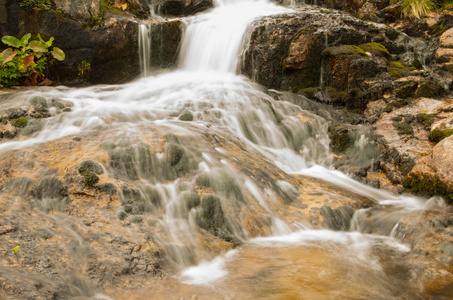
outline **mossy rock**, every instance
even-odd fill
[[[371,42],[373,43],[368,43],[359,45],[358,47],[362,49],[363,51],[372,53],[374,55],[381,57],[390,58],[390,54],[386,47],[383,45],[379,43]]]
[[[90,160],[86,160],[82,162],[81,163],[78,169],[78,172],[81,174],[88,172],[92,172],[96,174],[100,175],[104,173],[102,166],[97,162]]]
[[[414,131],[411,125],[405,122],[401,123],[394,122],[391,124],[395,127],[394,128],[399,132],[397,133],[402,135],[405,134],[410,134],[408,135],[414,134]]]
[[[434,128],[429,134],[429,140],[430,140],[437,143],[446,138],[452,135],[453,135],[453,129],[440,130],[439,128]]]
[[[329,132],[333,151],[341,153],[345,152],[348,147],[349,149],[350,143],[349,130],[346,126],[342,126],[337,124],[338,125],[331,125],[329,128]]]
[[[36,199],[41,200],[46,198],[51,199],[61,199],[69,196],[68,187],[63,185],[60,179],[54,176],[46,176],[41,178],[33,192],[33,195]]]
[[[409,76],[411,72],[415,70],[415,67],[402,62],[395,61],[391,61],[389,64],[389,71],[390,75],[394,78],[399,78]]]
[[[430,176],[408,176],[403,180],[403,184],[406,188],[410,188],[413,193],[424,196],[428,196],[439,195],[444,197],[448,204],[453,204],[453,187],[442,181],[439,178]]]
[[[196,179],[196,184],[199,186],[206,187],[210,187],[211,185],[211,180],[209,175],[205,174],[200,174]]]
[[[421,82],[417,91],[417,95],[421,97],[434,98],[438,97],[445,93],[444,89],[438,82],[430,80],[426,80]]]
[[[361,58],[369,58],[369,55],[361,48],[357,46],[353,45],[343,45],[339,46],[331,47],[325,49],[322,53],[323,56],[345,56]]]
[[[133,147],[130,146],[126,147],[118,147],[112,150],[108,151],[111,159],[109,163],[109,167],[113,170],[118,178],[130,180],[134,181],[139,179],[138,173],[134,159],[135,152]]]
[[[44,98],[40,96],[33,96],[29,101],[30,104],[34,106],[45,108],[48,108],[47,100]]]
[[[418,84],[416,83],[408,83],[396,89],[395,93],[396,97],[403,99],[406,99],[415,96],[416,90],[417,92]]]
[[[24,135],[29,136],[36,132],[40,131],[42,129],[43,125],[43,121],[39,119],[29,119],[25,127],[20,130],[20,133]]]
[[[14,132],[10,131],[4,131],[3,134],[3,138],[10,139],[14,139],[16,135]]]
[[[181,161],[185,153],[184,154],[184,149],[183,149],[179,146],[175,144],[170,144],[168,147],[167,151],[168,155],[168,159],[170,166],[174,167],[175,166]]]
[[[421,113],[416,115],[416,118],[419,123],[422,124],[425,129],[429,129],[434,122],[436,117],[437,117],[437,114],[429,114]]]
[[[343,104],[345,101],[348,94],[348,92],[346,91],[339,91],[336,89],[332,87],[327,87],[326,90],[329,96],[329,97],[333,103]]]
[[[187,113],[183,113],[178,119],[182,121],[193,121],[193,115],[189,112],[185,112]]]
[[[181,200],[184,206],[187,210],[191,210],[191,209],[196,207],[200,205],[200,198],[198,194],[194,192],[186,192],[181,195]]]
[[[99,184],[98,188],[101,192],[105,193],[111,196],[113,196],[117,194],[117,190],[116,186],[112,183],[105,183],[100,185]]]
[[[221,204],[220,199],[213,195],[207,195],[201,198],[201,210],[197,213],[196,220],[197,225],[202,228],[214,235],[221,238],[228,235],[229,231]]]
[[[16,127],[20,128],[24,128],[27,124],[28,120],[25,116],[15,119],[11,120],[11,124]]]

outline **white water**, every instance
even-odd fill
[[[235,74],[238,57],[242,49],[248,26],[254,20],[260,17],[289,11],[263,0],[237,1],[218,1],[215,9],[187,20],[188,25],[181,47],[181,70],[156,76],[146,77],[125,85],[109,86],[96,86],[83,89],[45,88],[35,94],[48,98],[57,98],[73,103],[72,111],[48,119],[44,129],[37,135],[24,141],[7,142],[0,145],[0,151],[22,148],[76,134],[88,134],[111,126],[130,134],[142,124],[164,125],[188,136],[193,135],[193,128],[213,128],[240,140],[285,172],[291,174],[301,174],[320,178],[367,197],[382,205],[388,204],[423,209],[423,200],[413,197],[399,196],[363,185],[338,172],[331,169],[332,159],[325,120],[292,104],[275,101],[264,89],[245,78]],[[273,205],[273,192],[259,189],[253,181],[229,167],[227,160],[211,158],[212,154],[204,153],[199,169],[214,176],[220,168],[235,179],[255,197],[272,221],[272,234],[281,234],[277,237],[256,239],[249,242],[271,247],[293,243],[299,244],[332,241],[339,244],[349,242],[348,246],[359,249],[370,247],[370,241],[376,239],[356,233],[335,233],[328,231],[299,230],[295,233],[288,233],[291,227],[269,208]],[[196,244],[197,226],[194,221],[194,213],[189,211],[187,220],[179,217],[178,205],[179,194],[176,183],[156,184],[166,208],[161,218],[154,220],[162,232],[162,238],[156,237],[156,241],[164,245],[184,245],[190,247]],[[225,277],[228,273],[224,268],[227,261],[236,255],[231,253],[183,271],[182,278],[192,284],[203,284]],[[186,254],[199,254],[194,249],[175,251],[172,261],[181,266],[191,265]],[[192,112],[194,119],[190,127],[176,118],[184,112]],[[282,129],[282,123],[298,143],[293,145]],[[408,250],[390,238],[380,238],[402,250]],[[149,74],[149,61],[143,60],[142,72],[145,76]],[[236,229],[235,233],[242,241],[249,238],[240,229]],[[17,99],[25,101],[34,94],[20,94]],[[288,183],[284,181],[278,183],[284,189],[292,190]],[[148,36],[144,35],[140,37],[146,45]],[[301,122],[301,116],[311,122]],[[282,117],[278,120],[276,114]]]

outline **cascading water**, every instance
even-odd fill
[[[83,135],[88,141],[102,135],[102,148],[112,161],[107,169],[122,187],[118,219],[129,215],[132,224],[142,217],[149,226],[145,229],[165,251],[169,265],[182,271],[178,278],[183,282],[198,285],[208,283],[216,287],[219,294],[209,295],[214,298],[263,299],[299,299],[306,291],[303,287],[319,284],[320,288],[309,292],[307,298],[375,298],[387,299],[399,294],[410,295],[410,279],[402,280],[392,275],[393,267],[379,263],[388,252],[392,255],[390,266],[409,250],[391,237],[313,229],[303,216],[297,214],[296,205],[293,213],[281,212],[281,200],[289,204],[298,197],[300,192],[291,176],[306,175],[330,182],[346,191],[363,196],[376,204],[421,211],[426,207],[421,199],[395,195],[366,186],[331,168],[333,156],[329,149],[328,125],[325,119],[287,102],[274,100],[265,89],[234,73],[249,24],[260,17],[289,11],[264,0],[232,1],[217,1],[217,7],[208,12],[188,19],[186,32],[181,47],[181,70],[143,78],[128,84],[113,86],[96,86],[84,89],[50,88],[13,95],[12,100],[19,104],[36,96],[71,102],[71,111],[48,118],[41,131],[27,139],[0,144],[0,151],[19,150],[73,135]],[[149,54],[145,48],[149,35],[147,25],[141,25],[143,75],[149,76]],[[227,243],[245,246],[225,252],[229,248],[222,243],[212,252],[206,238],[201,237],[200,229]],[[252,270],[264,280],[250,292],[245,286],[253,284]],[[355,229],[363,228],[364,217],[356,216]],[[260,224],[260,229],[250,228],[246,216]],[[301,266],[291,271],[286,260]],[[289,274],[289,282],[277,286]],[[163,291],[160,299],[172,291]],[[355,269],[342,279],[344,272]],[[300,280],[304,284],[294,291]],[[358,280],[350,289],[345,287]],[[306,271],[310,276],[298,276]],[[346,254],[340,258],[335,252]],[[246,164],[241,159],[253,160]],[[213,253],[224,253],[214,258]],[[269,236],[252,239],[252,236]],[[273,167],[261,167],[264,163]]]
[[[151,24],[139,24],[139,56],[141,72],[143,76],[147,76],[151,74],[151,69],[150,71],[151,63]]]

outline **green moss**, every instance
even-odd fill
[[[60,179],[54,176],[45,176],[39,181],[37,186],[33,192],[33,196],[39,200],[46,199],[44,198],[53,199],[61,199],[69,195],[68,188],[64,186]]]
[[[434,81],[430,80],[426,80],[421,82],[419,87],[417,91],[417,95],[421,97],[435,98],[441,96],[444,92],[444,90],[442,86],[438,83]]]
[[[348,94],[348,92],[346,91],[339,91],[332,87],[327,87],[326,90],[332,102],[337,102],[342,103],[344,102],[346,97]]]
[[[84,176],[84,181],[85,185],[89,186],[93,186],[99,181],[99,177],[94,173],[90,172],[87,172],[82,174],[83,178]]]
[[[185,112],[187,113],[183,113],[179,118],[179,120],[184,121],[192,121],[193,119],[193,115],[189,112]]]
[[[434,122],[434,121],[437,116],[437,114],[429,114],[421,113],[416,115],[416,118],[419,123],[422,124],[425,129],[429,129]]]
[[[16,119],[11,120],[12,125],[16,127],[21,128],[25,127],[27,125],[28,119],[25,117],[21,117]]]
[[[453,129],[441,130],[438,128],[436,128],[430,132],[429,135],[429,140],[430,140],[437,143],[446,138],[452,135],[453,135]]]
[[[333,125],[329,127],[329,131],[332,145],[333,151],[342,153],[343,152],[350,146],[350,138],[348,134],[349,130],[347,127],[339,125]]]
[[[97,162],[90,160],[86,160],[82,162],[81,163],[78,169],[78,172],[81,174],[89,172],[95,173],[99,175],[104,173],[102,166]]]
[[[443,196],[446,200],[448,204],[453,204],[453,187],[450,186],[436,177],[428,176],[413,176],[407,177],[403,180],[403,185],[407,188],[409,188],[416,194],[424,196],[429,196],[438,195]]]
[[[399,69],[404,69],[405,67],[401,62],[391,61],[389,64],[390,68]]]
[[[390,54],[384,45],[381,45],[383,44],[372,42],[374,43],[368,43],[357,46],[359,47],[366,52],[369,52],[374,54],[375,55],[385,57],[390,57]]]
[[[323,56],[358,56],[364,58],[369,58],[369,57],[364,50],[357,46],[353,45],[340,45],[342,46],[330,47],[325,49],[322,53]]]
[[[9,139],[13,139],[15,137],[15,133],[10,131],[4,131],[3,134],[3,138]]]
[[[403,118],[402,115],[397,115],[399,116],[392,117],[391,120],[394,121],[398,122],[402,121]]]
[[[399,134],[413,134],[414,132],[414,131],[411,125],[406,123],[400,123],[392,122],[393,125],[397,130]]]

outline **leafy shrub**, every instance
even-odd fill
[[[4,36],[1,41],[10,47],[0,53],[0,87],[16,85],[23,83],[34,85],[43,84],[49,84],[50,82],[44,74],[49,64],[51,64],[56,60],[61,61],[65,59],[65,54],[60,48],[56,47],[51,48],[54,38],[52,37],[46,42],[38,33],[37,40],[30,40],[32,34],[25,34],[20,40],[12,36]]]

